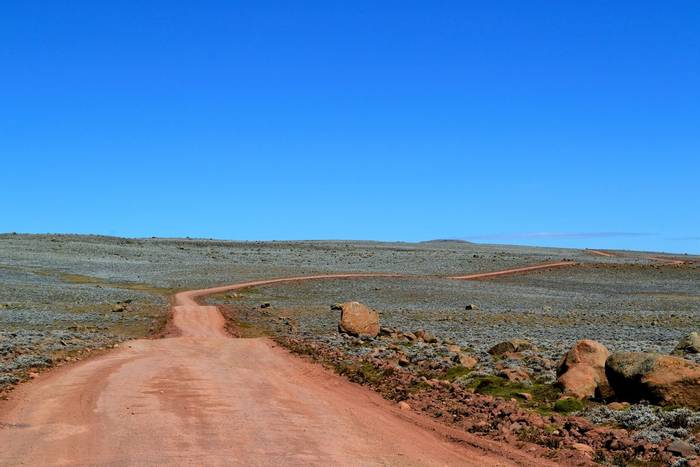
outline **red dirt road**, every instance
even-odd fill
[[[0,465],[193,465],[475,465],[484,466],[527,465],[548,465],[541,459],[533,459],[518,450],[443,427],[415,413],[403,412],[366,388],[355,385],[313,364],[291,355],[267,339],[234,339],[224,332],[224,320],[216,307],[198,305],[194,299],[207,294],[287,281],[375,276],[367,274],[345,274],[252,282],[176,294],[173,309],[173,323],[179,335],[163,339],[131,341],[110,352],[79,363],[51,371],[18,388],[0,407]],[[448,435],[463,441],[459,444],[447,441]]]
[[[535,265],[509,269],[498,271],[482,273],[478,273],[460,276],[451,276],[450,279],[463,280],[487,279],[488,278],[536,271],[539,270],[550,269],[564,267],[568,267],[577,265],[577,263],[570,261],[562,261],[560,262],[552,262]]]
[[[664,265],[673,265],[677,266],[689,264],[692,264],[692,261],[688,260],[664,256],[654,255],[645,255],[644,258],[662,263]],[[607,251],[599,250],[587,249],[586,251],[592,254],[597,256],[610,257],[618,257],[625,256],[621,254],[617,253],[612,253]],[[633,257],[629,255],[625,255],[631,257]]]

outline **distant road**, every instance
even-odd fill
[[[686,260],[670,257],[658,255],[642,255],[642,258],[660,262],[666,265],[678,265],[691,264],[693,261]],[[625,257],[634,258],[634,255],[625,255],[601,250],[587,249],[586,251],[594,255],[608,257]]]

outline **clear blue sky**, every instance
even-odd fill
[[[322,1],[111,1],[6,1],[0,6],[0,231],[96,233],[131,236],[191,236],[236,239],[291,239],[334,238],[414,241],[435,238],[462,238],[488,242],[700,252],[700,5],[695,1],[498,1]]]

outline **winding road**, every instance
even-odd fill
[[[196,299],[208,294],[291,281],[380,277],[406,277],[392,274],[336,274],[257,281],[175,294],[172,310],[175,334],[172,338],[132,340],[104,354],[45,373],[34,380],[20,386],[0,407],[0,466],[29,465],[183,465],[188,466],[247,465],[384,465],[419,466],[472,465],[476,466],[547,465],[543,459],[534,459],[514,448],[450,429],[416,413],[404,412],[366,388],[351,383],[315,364],[293,356],[267,338],[245,339],[232,338],[224,331],[225,321],[217,307],[197,304]],[[548,264],[495,273],[499,275],[561,266]],[[460,279],[489,278],[494,272],[455,278]]]

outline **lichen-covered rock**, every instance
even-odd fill
[[[358,302],[348,302],[340,305],[341,311],[341,315],[339,325],[339,331],[351,335],[361,337],[375,337],[379,334],[380,328],[379,317],[377,312]]]
[[[522,339],[512,339],[507,341],[499,343],[490,348],[488,351],[491,355],[502,355],[508,353],[516,353],[528,350],[536,350],[536,346],[529,341]]]
[[[700,353],[700,336],[697,332],[693,332],[683,338],[677,345],[672,353],[675,355],[679,355],[694,354]]]
[[[557,366],[557,384],[562,388],[565,395],[581,399],[597,397],[602,398],[609,398],[613,394],[605,373],[605,363],[610,353],[606,347],[598,342],[591,340],[580,340],[563,357]]]
[[[611,355],[606,362],[606,376],[616,395],[619,399],[633,402],[644,400],[661,405],[685,406],[691,408],[700,409],[700,365],[679,357],[653,353],[629,352],[619,352]]]

